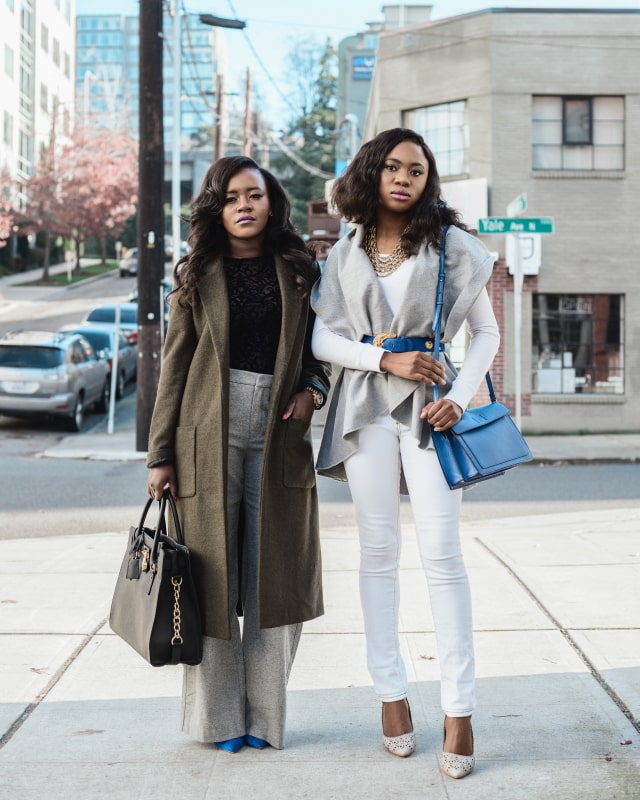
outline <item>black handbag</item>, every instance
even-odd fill
[[[145,526],[146,518],[153,502],[151,498],[146,503],[138,526],[130,529],[127,546],[115,587],[109,619],[111,629],[153,666],[182,663],[196,665],[202,661],[202,632],[198,601],[192,576],[189,550],[185,545],[175,503],[171,494],[166,488],[159,504],[158,522],[155,528]],[[172,516],[175,538],[168,534],[167,513],[169,508]]]
[[[503,475],[506,470],[532,459],[532,455],[526,442],[510,415],[510,410],[496,399],[489,372],[485,376],[491,400],[489,404],[466,410],[459,421],[446,431],[431,431],[434,445],[445,478],[451,490],[469,487],[481,481]],[[437,355],[440,351],[442,310],[445,275],[445,244],[448,225],[442,231],[440,246],[439,271],[436,305],[434,317],[434,350]],[[435,384],[433,394],[434,401],[438,400],[438,385]]]

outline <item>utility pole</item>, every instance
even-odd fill
[[[214,159],[221,158],[224,154],[223,123],[225,118],[226,110],[224,104],[224,79],[218,65],[216,77],[216,98],[214,140]],[[234,19],[223,18],[209,14],[200,14],[199,17],[201,23],[217,28],[225,28],[241,30],[246,27],[246,22],[240,20]],[[217,60],[219,57],[219,40],[216,40],[215,45]]]
[[[246,78],[245,103],[244,126],[244,134],[243,155],[251,158],[251,76],[250,69],[247,67]]]
[[[164,170],[163,123],[163,75],[162,0],[146,0],[140,3],[139,124],[140,137],[139,158],[138,269],[138,356],[136,442],[136,451],[147,451],[151,417],[156,396],[160,372],[163,333],[160,297],[160,287],[164,272],[164,213],[162,201]]]
[[[172,44],[172,67],[173,71],[172,98],[172,143],[171,200],[172,241],[173,239],[172,260],[174,264],[181,257],[181,226],[180,222],[181,200],[181,127],[181,63],[182,59],[181,44],[181,36],[182,20],[179,7],[178,0],[173,0],[172,7],[172,23],[173,27]],[[186,17],[184,22],[188,25]]]
[[[214,154],[214,160],[224,156],[224,147],[223,126],[225,117],[224,90],[224,82],[223,75],[218,71],[215,76],[216,82],[216,106]]]

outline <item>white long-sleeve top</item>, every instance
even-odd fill
[[[486,289],[483,289],[468,313],[466,320],[471,336],[471,341],[462,366],[446,397],[454,402],[464,410],[474,396],[498,350],[500,342],[499,330]],[[318,317],[315,323],[312,341],[312,350],[317,359],[355,370],[383,372],[380,363],[384,350],[371,344],[351,340],[329,329]],[[411,269],[415,260],[414,256],[405,261],[395,272],[386,277],[377,279],[392,312],[396,314],[406,293]]]

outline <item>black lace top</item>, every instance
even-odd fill
[[[230,368],[265,374],[273,374],[280,335],[282,315],[282,301],[273,256],[261,256],[252,258],[224,258],[224,269],[226,277],[230,312]]]

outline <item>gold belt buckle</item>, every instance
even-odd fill
[[[428,351],[433,350],[434,346],[434,341],[430,339],[426,339],[428,340],[425,340],[425,349]]]
[[[397,334],[390,332],[386,332],[375,335],[372,344],[377,347],[383,347],[384,340],[391,338],[397,338]]]

